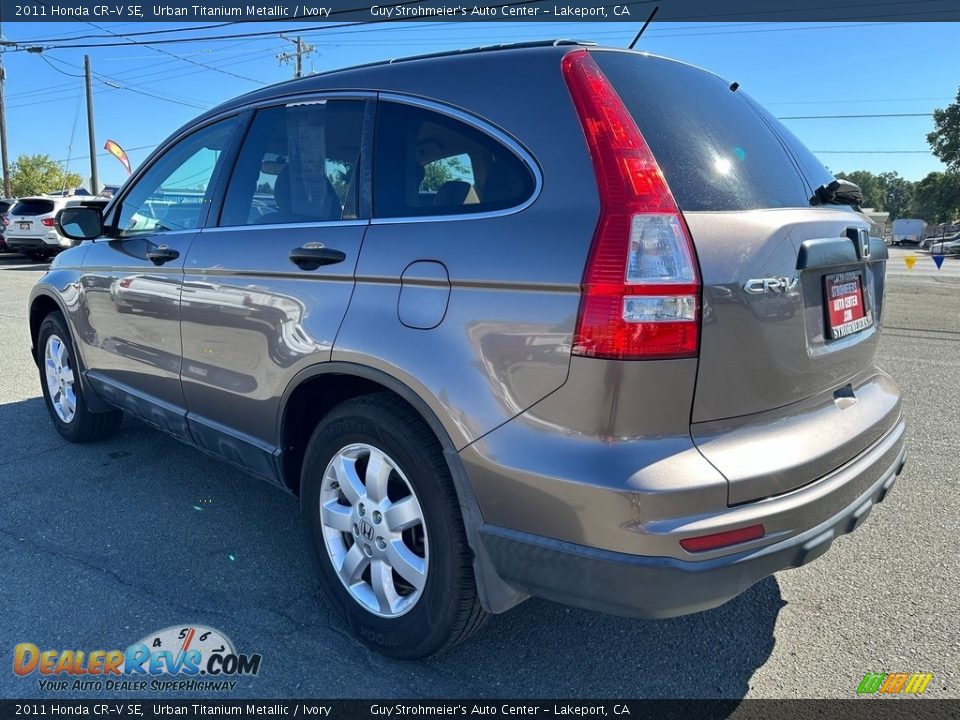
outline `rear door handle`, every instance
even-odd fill
[[[179,256],[179,252],[165,245],[162,245],[156,248],[148,250],[146,254],[148,258],[152,261],[155,266],[160,266],[167,262],[177,259]]]
[[[319,243],[309,243],[301,247],[293,249],[289,255],[291,261],[303,270],[313,270],[323,265],[335,264],[343,261],[347,258],[344,252],[326,247]]]

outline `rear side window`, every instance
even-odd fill
[[[826,170],[793,135],[740,91],[732,92],[727,82],[703,70],[673,61],[634,54],[611,52],[593,52],[592,56],[620,95],[654,154],[681,209],[687,211],[725,211],[808,206],[811,193],[796,166],[799,161],[808,176],[824,177]],[[793,146],[794,154],[802,149],[802,158],[791,156],[784,145]],[[828,180],[820,179],[815,186]]]
[[[54,205],[53,201],[40,199],[25,199],[16,203],[11,212],[12,215],[33,216],[42,215],[51,213],[54,209]]]
[[[221,226],[323,222],[357,219],[358,184],[365,100],[330,100],[267,108],[258,112],[244,141],[228,188],[220,221]]]
[[[509,148],[492,136],[453,117],[428,109],[396,102],[381,102],[378,108],[374,155],[374,217],[383,218],[465,215],[509,209],[520,205],[530,198],[535,189],[535,178],[529,167]]]

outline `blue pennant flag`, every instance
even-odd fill
[[[940,269],[942,265],[945,256],[943,255],[932,255],[932,257],[937,266],[938,269]]]

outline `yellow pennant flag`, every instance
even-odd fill
[[[916,262],[917,257],[912,255],[904,256],[904,261],[908,269],[912,270]]]

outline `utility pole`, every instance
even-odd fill
[[[294,59],[295,64],[295,78],[303,78],[302,61],[303,56],[311,54],[315,51],[314,47],[302,41],[302,37],[298,36],[294,39],[281,35],[281,39],[285,40],[292,43],[296,46],[296,51],[291,53],[283,53],[277,56],[277,60],[281,65]]]
[[[98,180],[97,157],[97,149],[96,136],[94,122],[92,78],[91,64],[89,55],[84,55],[84,62],[87,110],[87,117],[89,148],[91,171],[91,185],[90,192],[94,195],[98,195],[100,190]]]
[[[8,157],[7,134],[4,93],[4,88],[6,76],[5,68],[0,59],[0,155],[2,155],[2,165],[3,193],[6,198],[12,197]]]
[[[12,196],[9,168],[7,140],[7,133],[5,107],[4,90],[6,76],[6,72],[2,60],[2,56],[0,56],[0,155],[2,155],[2,169],[3,191],[4,197],[8,198]],[[7,43],[2,33],[2,28],[0,28],[0,45],[5,47],[13,43]]]

